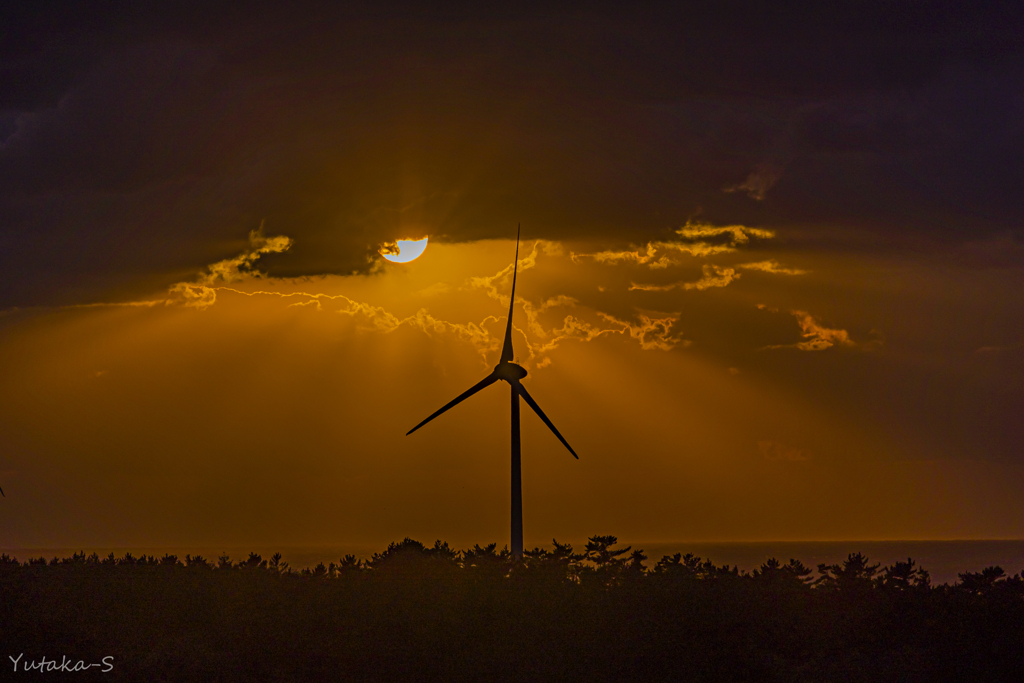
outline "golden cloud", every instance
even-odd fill
[[[645,247],[635,247],[631,250],[614,251],[610,250],[593,253],[570,253],[571,258],[575,263],[584,258],[589,258],[599,263],[612,264],[623,262],[631,262],[654,269],[661,269],[678,263],[677,257],[682,254],[687,254],[693,257],[704,258],[718,254],[736,251],[739,246],[749,243],[751,238],[770,239],[775,236],[774,231],[737,225],[717,226],[707,223],[689,221],[675,232],[682,239],[675,241],[649,241]]]
[[[285,252],[293,245],[293,240],[286,236],[265,237],[262,232],[263,228],[262,222],[260,228],[249,233],[249,248],[234,258],[223,260],[207,266],[207,271],[201,274],[192,282],[180,282],[171,286],[169,290],[173,297],[165,303],[177,303],[187,306],[204,309],[214,304],[216,300],[215,283],[227,284],[246,279],[263,277],[263,274],[252,266],[263,254]]]
[[[553,307],[563,306],[568,307],[574,306],[577,302],[574,298],[564,295],[560,295],[549,298],[539,305],[535,307],[530,301],[523,299],[519,299],[527,318],[527,324],[530,330],[542,338],[549,335],[543,328],[538,319],[540,314]]]
[[[640,265],[646,265],[652,269],[663,269],[680,262],[674,257],[680,254],[688,254],[695,257],[705,257],[720,253],[734,251],[734,247],[727,245],[714,245],[703,243],[687,244],[679,242],[650,242],[642,249],[615,251],[604,251],[591,254],[581,254],[571,253],[571,258],[575,261],[585,257],[591,258],[599,263],[612,264],[620,262],[634,262]]]
[[[683,283],[683,287],[688,290],[693,289],[702,290],[715,287],[724,287],[741,276],[732,268],[715,266],[707,264],[703,266],[703,277],[699,281],[691,283]]]
[[[629,290],[652,291],[669,291],[676,288],[691,290],[695,289],[699,291],[716,287],[724,287],[742,276],[734,268],[717,266],[712,264],[704,264],[703,269],[703,277],[695,282],[681,282],[664,285],[655,285],[631,283]]]
[[[836,345],[852,347],[856,346],[846,330],[827,328],[820,324],[806,311],[794,310],[790,312],[795,316],[802,331],[802,335],[807,341],[797,343],[796,347],[801,350],[810,351],[817,351],[826,349]]]
[[[511,289],[511,280],[514,273],[515,264],[510,264],[492,276],[476,277],[470,277],[470,287],[483,289],[490,297],[508,305],[508,296],[499,292],[497,283],[501,283],[504,288]],[[547,255],[560,255],[563,251],[560,243],[543,240],[537,240],[533,243],[530,253],[517,261],[518,270],[527,270],[536,266],[538,254],[542,251]]]
[[[321,302],[328,301],[341,303],[341,307],[332,311],[350,317],[357,321],[356,329],[365,332],[391,333],[404,325],[418,329],[429,335],[444,333],[450,333],[461,339],[471,342],[484,355],[499,348],[501,340],[489,333],[485,325],[500,319],[490,315],[480,323],[453,323],[435,318],[425,309],[420,309],[412,315],[405,318],[399,318],[382,307],[354,300],[344,295],[305,292],[245,291],[227,287],[218,287],[214,290],[225,291],[249,297],[266,296],[285,298],[298,297],[304,299],[288,305],[299,307],[312,307],[319,311],[325,310]]]
[[[644,314],[639,314],[640,324],[634,325],[617,319],[607,314],[598,312],[598,315],[612,323],[624,326],[620,333],[628,333],[630,337],[637,339],[643,350],[660,350],[667,351],[678,345],[687,346],[691,343],[680,336],[671,336],[671,329],[680,316],[674,315],[663,318],[652,318]]]
[[[796,275],[801,275],[810,272],[805,270],[783,267],[775,258],[757,262],[738,264],[737,267],[743,269],[760,271],[773,274]]]
[[[857,343],[853,341],[846,330],[826,327],[820,323],[808,312],[794,309],[789,312],[797,319],[804,341],[793,344],[771,345],[765,348],[773,349],[786,348],[794,348],[804,351],[822,351],[834,346],[857,347]],[[880,338],[860,346],[866,350],[871,350],[881,344]],[[778,309],[758,304],[759,309],[778,313]]]
[[[734,247],[738,245],[748,243],[751,238],[770,239],[775,237],[775,231],[757,228],[752,228],[740,225],[720,226],[714,226],[708,223],[703,223],[689,221],[682,227],[675,232],[685,239],[693,240],[726,235],[730,237],[729,244]]]

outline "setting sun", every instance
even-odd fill
[[[389,261],[397,263],[405,263],[417,259],[425,250],[429,239],[425,237],[419,240],[398,240],[394,243],[385,243],[380,250],[381,255]]]

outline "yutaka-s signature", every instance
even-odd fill
[[[52,671],[59,672],[74,672],[87,671],[94,667],[101,667],[101,673],[106,673],[113,670],[113,656],[106,656],[98,663],[88,663],[83,660],[68,659],[66,656],[62,656],[61,661],[44,657],[37,661],[31,660],[21,661],[25,653],[20,653],[18,657],[8,656],[13,664],[13,671],[18,672],[20,663],[23,672],[33,671],[48,672]]]

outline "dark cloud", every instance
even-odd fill
[[[438,13],[410,3],[381,10],[375,6],[255,5],[241,13],[176,2],[155,8],[115,2],[85,11],[72,4],[34,4],[4,18],[0,55],[0,307],[83,302],[137,295],[174,282],[241,251],[248,233],[265,220],[267,233],[293,237],[293,249],[260,262],[271,275],[298,276],[367,270],[378,244],[413,228],[453,242],[501,235],[522,220],[528,235],[559,239],[586,235],[621,244],[665,239],[699,211],[710,221],[776,227],[839,226],[889,239],[896,233],[975,241],[991,234],[1019,235],[1022,135],[1020,11],[1012,3],[850,3],[842,4],[728,2],[670,9],[545,9],[470,7]],[[759,202],[722,187],[744,187],[758,168],[786,168]]]

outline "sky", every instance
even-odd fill
[[[453,5],[443,13],[425,4],[255,4],[242,11],[197,4],[41,3],[5,10],[0,25],[0,488],[0,547],[380,544],[408,536],[468,545],[509,539],[509,401],[504,384],[492,386],[410,436],[405,431],[486,375],[498,360],[508,308],[517,226],[522,229],[512,338],[527,388],[580,456],[576,461],[532,413],[522,412],[525,545],[611,533],[628,542],[782,540],[1024,538],[1024,208],[1024,47],[1017,3],[766,3],[738,0],[701,5]],[[427,249],[409,264],[384,260],[395,240],[428,237]]]

